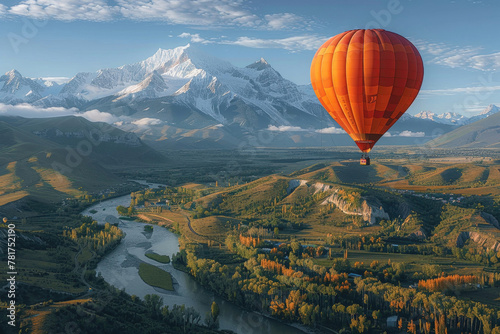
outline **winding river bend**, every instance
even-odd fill
[[[292,334],[305,332],[281,322],[241,308],[218,297],[200,285],[186,273],[177,270],[170,264],[162,264],[146,257],[144,253],[151,251],[161,254],[170,255],[179,252],[178,239],[175,234],[164,228],[154,225],[152,234],[145,232],[143,223],[132,221],[120,221],[119,226],[126,235],[118,246],[101,260],[96,268],[96,272],[101,274],[105,281],[120,289],[124,289],[128,294],[137,296],[143,299],[146,294],[156,294],[162,297],[165,305],[171,306],[184,304],[194,308],[200,313],[203,322],[206,312],[209,312],[212,301],[216,301],[220,308],[220,328],[232,330],[237,333],[244,334],[288,333]],[[174,292],[152,287],[143,282],[138,273],[138,269],[141,262],[145,262],[156,266],[171,273],[174,280]],[[83,215],[91,216],[100,223],[116,221],[119,216],[116,210],[117,205],[129,206],[131,197],[127,195],[101,202],[83,211]],[[90,213],[94,209],[97,213]]]

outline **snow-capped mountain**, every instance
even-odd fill
[[[238,100],[256,110],[257,114],[268,115],[269,121],[278,124],[290,124],[284,110],[293,107],[303,113],[311,114],[310,98],[300,93],[296,85],[284,79],[263,58],[245,68],[238,68],[225,61],[201,53],[188,45],[170,50],[159,49],[152,57],[135,64],[123,66],[117,69],[100,70],[95,74],[79,74],[67,84],[72,88],[71,92],[80,98],[89,100],[111,95],[115,96],[115,101],[123,100],[129,102],[146,98],[150,99],[168,97],[168,104],[178,104],[197,110],[223,124],[231,123],[231,116],[226,112],[230,105]],[[318,103],[314,102],[313,112],[321,110]],[[162,113],[160,108],[156,116],[160,118]],[[152,72],[156,80],[149,80]]]
[[[428,111],[422,111],[413,116],[422,119],[426,119],[434,121],[440,123],[444,124],[457,125],[462,125],[467,122],[468,118],[464,116],[454,112],[448,112],[440,114],[436,114],[432,112]]]
[[[318,136],[326,136],[330,133],[339,133],[339,126],[331,118],[318,101],[311,85],[297,85],[283,77],[263,58],[242,68],[203,53],[189,45],[168,50],[160,49],[150,57],[142,61],[114,68],[101,69],[95,72],[81,72],[66,80],[52,80],[48,78],[30,79],[13,70],[0,77],[0,103],[16,104],[26,103],[45,108],[54,107],[77,108],[82,112],[91,111],[96,114],[95,110],[108,113],[105,120],[116,119],[114,124],[127,131],[134,131],[142,138],[177,145],[181,142],[192,147],[211,147],[209,141],[236,147],[244,136],[272,137],[273,142],[256,143],[260,145],[292,146],[301,145],[313,146],[318,144]],[[463,116],[452,113],[437,115],[430,112],[422,112],[414,116],[405,113],[390,130],[390,135],[381,140],[388,143],[407,144],[411,137],[430,138],[452,130],[465,121]],[[352,143],[345,133],[335,136],[336,143]]]
[[[129,86],[116,94],[119,95],[118,99],[129,97],[133,99],[142,98],[155,98],[161,95],[169,89],[163,78],[158,72],[159,71],[154,70],[151,74],[147,75],[145,79],[138,84]]]
[[[438,123],[461,126],[472,123],[490,116],[499,112],[500,108],[493,104],[491,104],[478,114],[469,118],[460,114],[453,112],[448,112],[440,114],[436,114],[432,112],[428,111],[422,111],[413,116],[415,118],[431,120]]]
[[[11,104],[15,104],[25,102],[34,102],[42,98],[44,87],[32,80],[24,77],[16,70],[11,70],[0,77],[0,83],[3,82],[3,86],[0,90],[0,101]]]
[[[76,107],[84,111],[88,109],[96,109],[120,115],[125,114],[132,117],[140,111],[142,117],[146,116],[166,120],[177,118],[171,115],[180,109],[193,115],[187,117],[191,125],[198,122],[200,118],[213,120],[214,124],[230,125],[235,124],[248,128],[266,128],[270,125],[300,125],[304,127],[323,127],[333,123],[315,97],[312,89],[305,89],[285,79],[265,60],[261,59],[244,68],[236,67],[227,62],[202,53],[189,45],[169,50],[160,49],[152,56],[143,61],[115,68],[102,69],[95,72],[86,72],[78,73],[65,84],[59,85],[54,82],[24,78],[16,71],[9,72],[0,78],[0,82],[5,81],[0,97],[0,102],[13,104],[25,102],[44,107]]]
[[[478,114],[478,115],[470,117],[466,123],[467,124],[469,124],[485,118],[495,114],[499,112],[500,110],[500,108],[493,104],[488,105],[483,111]]]

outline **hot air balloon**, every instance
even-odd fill
[[[351,137],[363,153],[360,163],[365,166],[371,164],[368,154],[375,144],[392,125],[398,120],[414,101],[420,89],[423,78],[423,64],[420,54],[414,45],[405,38],[395,33],[380,29],[360,29],[347,31],[332,37],[319,48],[312,61],[310,73],[312,86],[320,102],[330,115]]]

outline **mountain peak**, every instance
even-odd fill
[[[232,65],[226,61],[214,57],[205,53],[196,47],[187,44],[187,45],[168,50],[160,48],[154,55],[139,63],[140,67],[144,69],[146,74],[158,69],[160,74],[164,74],[168,76],[187,78],[193,77],[197,75],[204,75],[208,73],[211,75],[216,75],[221,72],[231,71]]]
[[[141,82],[135,85],[129,86],[117,94],[121,96],[116,99],[119,100],[129,96],[136,99],[153,98],[164,92],[168,87],[160,73],[155,70],[153,72],[146,76],[146,78]]]
[[[428,119],[433,120],[434,117],[437,116],[436,114],[430,111],[422,111],[414,115],[414,117],[424,119]]]
[[[488,117],[500,112],[500,108],[493,104],[491,104],[488,106],[482,111],[478,114],[469,118],[467,122],[468,123],[473,123],[480,120]]]
[[[451,119],[454,118],[461,118],[465,117],[455,112],[446,112],[436,116],[439,118]]]
[[[167,49],[159,48],[153,56],[153,57],[159,55],[159,56],[164,54],[166,53],[170,54],[175,53],[181,53],[187,50],[192,46],[189,43],[183,46],[176,47],[172,49]]]
[[[10,78],[18,77],[22,77],[22,75],[15,69],[13,69],[5,73],[5,76],[8,76]]]
[[[259,58],[261,59],[245,67],[260,71],[265,69],[271,67],[267,61],[263,58]]]
[[[0,91],[7,94],[12,95],[3,101],[9,102],[23,100],[29,102],[34,101],[42,97],[40,94],[44,89],[43,87],[34,81],[28,78],[24,78],[17,70],[13,69],[13,70],[6,72],[4,76],[0,76],[0,82],[4,82],[4,84]]]
[[[491,104],[483,110],[479,115],[484,115],[493,114],[499,112],[500,110],[496,105],[492,104]]]
[[[464,116],[454,112],[447,112],[440,114],[436,114],[430,111],[422,111],[414,115],[414,117],[426,120],[434,121],[440,123],[454,125],[461,125],[468,119]]]

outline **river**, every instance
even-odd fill
[[[178,236],[163,227],[153,225],[153,232],[148,233],[144,231],[144,223],[123,220],[119,224],[119,228],[123,230],[125,236],[117,247],[103,258],[98,264],[96,272],[101,274],[105,281],[120,289],[124,289],[128,294],[137,296],[143,299],[146,294],[156,294],[162,297],[165,305],[171,306],[184,304],[194,308],[199,312],[203,321],[213,301],[219,305],[220,311],[219,323],[221,329],[228,329],[241,334],[251,334],[282,333],[291,334],[304,332],[296,327],[290,326],[277,320],[263,316],[257,313],[247,311],[238,306],[220,298],[200,285],[189,275],[176,269],[170,264],[162,264],[146,257],[144,253],[151,251],[164,255],[171,255],[179,251]],[[116,210],[117,205],[129,206],[131,196],[127,195],[103,201],[88,208],[81,213],[90,217],[102,224],[111,220],[115,221],[119,216]],[[174,280],[174,292],[152,287],[143,282],[138,273],[138,269],[141,262],[145,262],[156,266],[171,273]],[[97,213],[90,213],[94,209]]]

